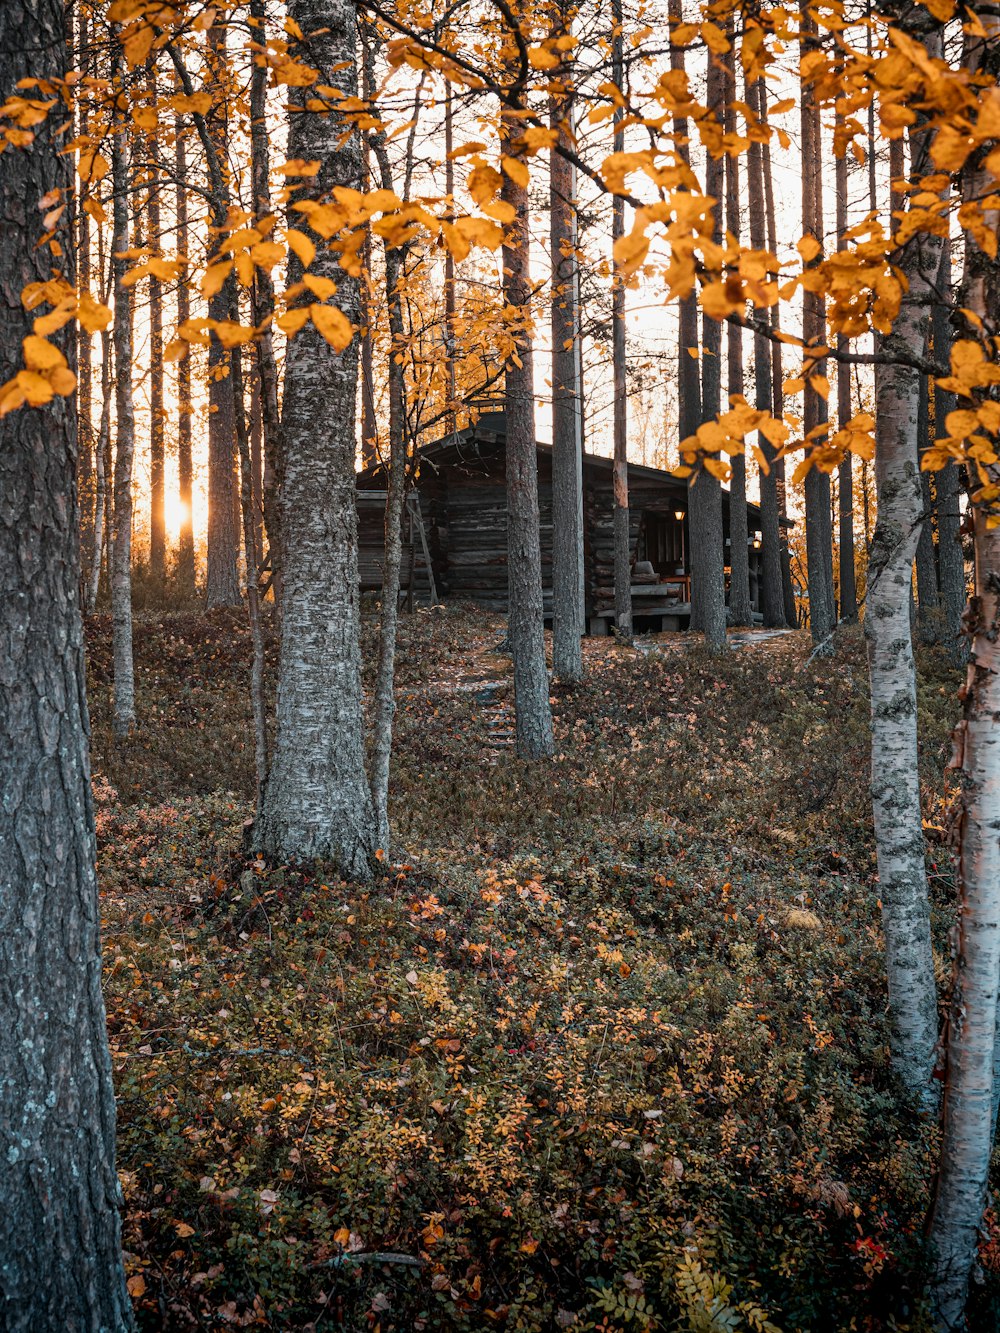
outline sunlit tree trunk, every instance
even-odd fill
[[[131,562],[131,537],[133,510],[132,483],[135,426],[132,378],[132,313],[130,292],[124,283],[128,266],[129,232],[129,191],[130,185],[127,126],[119,120],[111,133],[111,159],[113,190],[113,225],[112,258],[114,289],[115,406],[116,416],[114,479],[114,539],[111,564],[111,593],[113,632],[114,692],[113,730],[118,737],[128,736],[136,724],[132,629]],[[116,77],[121,78],[125,63],[116,54]]]
[[[177,419],[178,495],[181,510],[176,569],[177,582],[184,591],[194,592],[195,577],[192,508],[193,472],[192,443],[192,388],[190,353],[178,362],[176,376]],[[176,220],[176,242],[178,253],[186,259],[189,243],[188,208],[185,184],[187,170],[185,138],[182,122],[178,116],[175,120]],[[183,324],[191,317],[190,294],[183,274],[177,288],[177,322]]]
[[[285,455],[282,499],[284,580],[275,747],[255,836],[256,845],[273,858],[327,859],[348,877],[366,880],[373,875],[377,842],[376,814],[365,768],[360,646],[360,614],[355,487],[355,438],[358,350],[356,338],[343,352],[336,352],[310,323],[289,342],[282,421]],[[356,97],[355,7],[347,0],[290,0],[287,13],[307,37],[291,46],[297,58],[320,72],[320,81]],[[335,185],[358,189],[361,182],[361,142],[335,115],[309,115],[300,110],[309,90],[293,89],[288,137],[288,157],[320,162],[319,173],[312,179],[317,198],[326,197]],[[337,283],[337,304],[351,322],[360,323],[359,281],[344,273],[334,252],[320,247],[309,271]],[[297,261],[290,266],[292,282],[302,275]]]
[[[68,1329],[123,1333],[133,1325],[125,1283],[118,1212],[122,1198],[115,1167],[115,1106],[103,1000],[94,828],[88,752],[83,632],[80,613],[76,417],[72,398],[57,398],[48,408],[15,410],[0,421],[0,783],[0,1087],[0,1159],[3,1163],[3,1206],[0,1210],[0,1324],[11,1333],[60,1333]],[[55,190],[70,191],[72,158],[49,126],[39,126],[30,152],[6,151],[0,159],[0,383],[22,370],[21,340],[32,333],[32,319],[19,299],[26,284],[50,280],[52,263],[37,202]],[[0,7],[0,88],[10,90],[23,78],[59,79],[65,70],[65,7],[62,0],[6,0]],[[70,352],[69,329],[52,339]]]
[[[89,576],[92,565],[97,523],[95,435],[93,421],[92,335],[80,326],[77,347],[79,466],[79,492],[81,523],[81,563],[84,606],[89,604]],[[91,220],[83,205],[88,198],[92,187],[82,182],[77,182],[77,280],[81,289],[90,290],[92,278],[91,267]],[[81,6],[77,22],[78,48],[76,66],[82,69],[86,61],[89,44],[89,14]],[[80,134],[86,132],[86,118],[81,109],[77,117]]]
[[[163,332],[163,294],[161,281],[152,275],[149,280],[150,432],[149,442],[150,456],[150,573],[154,588],[162,592],[165,575],[165,430]],[[148,218],[148,244],[155,253],[162,248],[160,192],[162,181],[156,167],[159,152],[154,134],[148,139],[148,151],[153,167],[149,177]],[[150,71],[151,84],[155,94],[157,72],[155,62]]]
[[[581,639],[584,591],[580,581],[582,532],[582,461],[578,425],[581,391],[578,373],[579,312],[576,297],[577,246],[573,165],[553,147],[550,158],[550,232],[553,285],[551,307],[553,429],[553,673],[568,684],[582,679],[583,669]],[[565,122],[571,108],[560,98],[550,99],[551,127],[559,133],[561,145],[569,145],[569,128]]]
[[[518,323],[517,348],[505,367],[506,466],[508,527],[509,638],[514,668],[516,745],[520,757],[532,760],[552,753],[553,737],[545,652],[534,409],[527,190],[505,173],[501,198],[515,210],[515,220],[509,225],[503,249],[504,300]],[[524,161],[518,151],[519,120],[507,120],[505,152]]]
[[[88,571],[85,608],[88,614],[94,614],[98,598],[104,553],[109,537],[110,526],[107,522],[109,479],[106,462],[110,449],[110,411],[112,392],[111,371],[112,341],[110,331],[104,330],[101,334],[102,359],[101,366],[102,408],[95,452],[95,485],[94,538],[90,566]]]
[[[270,270],[262,266],[255,269],[253,291],[254,321],[257,326],[266,325],[256,340],[257,375],[260,393],[264,461],[262,491],[264,522],[267,534],[274,601],[280,612],[282,587],[281,488],[284,465],[279,400],[279,375],[269,318],[275,310],[275,292]],[[267,117],[267,68],[255,64],[251,74],[250,100],[251,122],[251,169],[255,220],[263,220],[272,213],[269,179],[270,156]],[[255,24],[254,41],[263,46],[267,38],[265,0],[251,0],[251,17]]]

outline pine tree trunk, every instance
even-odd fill
[[[617,259],[612,259],[613,449],[613,529],[615,630],[618,637],[629,643],[632,639],[632,614],[627,436],[628,422],[625,304],[625,285]],[[622,0],[612,0],[612,18],[613,82],[618,89],[624,86],[624,42]],[[625,200],[616,194],[612,201],[612,245],[625,235]],[[614,113],[614,152],[621,153],[625,148],[624,111],[619,106]]]
[[[240,606],[241,600],[238,570],[239,531],[238,515],[236,422],[234,417],[232,388],[228,381],[230,354],[218,338],[213,335],[208,351],[208,512],[206,598],[208,608]],[[217,227],[224,222],[229,188],[222,174],[228,151],[228,121],[225,108],[228,87],[225,28],[215,23],[208,32],[216,99],[209,131],[217,165],[211,180],[214,223]],[[235,293],[235,280],[231,274],[221,289],[208,300],[209,318],[220,322],[229,319]]]
[[[705,469],[700,467],[689,489],[689,522],[692,582],[691,630],[702,630],[709,648],[722,649],[726,643],[725,559],[721,483]],[[722,332],[720,322],[705,315],[702,324],[702,346],[701,421],[715,420],[721,409],[721,360]],[[706,194],[718,201],[713,210],[713,240],[718,245],[722,240],[722,201],[724,190],[724,172],[722,160],[709,156],[706,165]],[[725,75],[716,57],[709,51],[705,101],[714,112],[720,109],[725,95]]]
[[[178,487],[181,515],[176,570],[177,582],[184,591],[193,593],[195,586],[195,573],[192,508],[193,472],[192,441],[192,389],[190,353],[177,362],[177,423]],[[185,138],[181,120],[178,116],[175,120],[176,220],[176,242],[179,255],[186,257],[189,243],[187,199],[185,185],[187,171]],[[177,317],[180,325],[190,318],[190,298],[185,271],[177,287]]]
[[[118,1212],[122,1198],[115,1167],[115,1107],[101,983],[101,960],[79,579],[76,417],[72,398],[59,398],[43,410],[20,409],[0,420],[0,789],[0,1143],[4,1204],[0,1216],[0,1324],[11,1333],[60,1333],[68,1329],[130,1331],[133,1317],[124,1279]],[[72,156],[64,156],[64,142],[45,124],[28,151],[7,150],[0,159],[0,383],[21,370],[21,343],[32,331],[32,316],[20,304],[23,287],[51,278],[52,253],[43,244],[41,199],[54,190],[71,191]],[[62,0],[6,0],[0,7],[0,88],[12,89],[21,78],[59,79],[65,68],[65,7]],[[51,339],[70,353],[69,329]]]
[[[758,445],[766,465],[760,469],[760,504],[762,537],[761,558],[760,605],[764,627],[780,628],[786,625],[782,580],[782,556],[783,540],[780,526],[775,449],[761,433],[758,437]],[[766,247],[766,208],[761,143],[751,140],[747,155],[748,199],[748,217],[751,249],[762,250]],[[755,333],[753,342],[755,390],[755,408],[770,413],[773,409],[771,350],[768,339],[763,333]],[[763,81],[758,80],[745,86],[745,99],[751,111],[760,119],[764,120]],[[766,312],[757,316],[767,318]]]
[[[253,293],[255,325],[267,324],[256,341],[257,374],[260,390],[264,462],[262,492],[264,522],[267,533],[274,603],[280,614],[282,590],[281,489],[284,468],[279,399],[279,376],[269,318],[275,310],[274,286],[270,271],[265,266],[255,269]],[[255,64],[251,76],[250,100],[251,122],[251,167],[255,220],[262,220],[272,213],[269,179],[269,147],[266,98],[268,70]],[[251,18],[257,23],[255,41],[264,45],[266,38],[266,0],[251,0]]]
[[[921,642],[929,644],[937,641],[941,627],[938,582],[931,517],[934,507],[931,493],[930,474],[920,468],[922,519],[915,560],[917,596],[917,626]],[[918,457],[922,456],[929,443],[929,389],[927,376],[920,376],[917,433]]]
[[[113,238],[114,316],[116,443],[114,470],[114,539],[111,564],[111,593],[113,632],[114,694],[113,726],[116,737],[127,737],[136,725],[136,715],[132,636],[131,543],[133,509],[132,482],[135,427],[132,378],[132,313],[130,291],[123,285],[129,263],[125,256],[129,248],[129,166],[127,128],[122,123],[113,128],[111,136],[111,159],[113,190]],[[125,68],[116,50],[117,69]]]
[[[273,859],[327,859],[344,875],[367,881],[374,872],[377,831],[375,810],[365,768],[360,645],[360,613],[355,486],[355,434],[358,363],[357,339],[338,354],[309,323],[288,343],[282,425],[285,453],[282,505],[284,579],[274,755],[255,832],[255,844]],[[320,72],[320,81],[356,96],[355,10],[349,0],[290,0],[287,13],[307,37],[291,46],[296,58]],[[358,189],[362,180],[359,136],[346,133],[338,117],[305,114],[301,109],[307,90],[293,89],[287,155],[321,163],[313,182],[318,198],[326,197],[335,185]],[[336,254],[320,247],[309,271],[337,283],[337,305],[353,323],[360,322],[359,283],[340,268]],[[292,282],[302,275],[297,262],[290,266]]]
[[[101,368],[102,408],[95,452],[95,483],[94,538],[90,565],[88,570],[85,607],[87,614],[93,614],[97,605],[104,554],[110,534],[110,526],[107,521],[110,477],[105,463],[110,451],[110,411],[112,391],[112,335],[105,329],[101,333],[102,358]]]
[[[92,335],[80,326],[77,345],[79,468],[79,495],[81,519],[81,558],[83,605],[88,605],[90,571],[92,567],[97,518],[95,436],[93,425]],[[83,207],[92,187],[82,182],[77,182],[77,282],[81,289],[89,291],[91,286],[91,236],[90,217]],[[88,57],[89,39],[89,14],[81,8],[78,18],[78,48],[77,68],[84,68]],[[80,133],[86,133],[86,115],[81,106],[78,118]]]
[[[511,356],[505,369],[506,467],[508,528],[509,635],[514,671],[516,745],[519,757],[532,760],[552,753],[553,739],[544,635],[531,332],[528,208],[527,190],[505,173],[501,198],[515,210],[515,220],[509,225],[503,251],[505,305],[515,313],[519,327],[516,356]],[[518,120],[507,121],[506,154],[518,157]]]
[[[580,579],[582,532],[582,457],[577,425],[581,392],[578,374],[579,313],[576,298],[576,235],[574,169],[555,147],[550,154],[550,233],[553,286],[551,306],[553,431],[553,675],[567,683],[577,683],[583,676],[581,633],[583,626],[583,590]],[[568,107],[560,98],[550,101],[550,121],[563,146],[569,145]]]
[[[840,620],[854,622],[858,617],[855,554],[853,492],[853,468],[852,455],[848,452],[839,466],[839,554]],[[839,249],[845,249],[847,245],[845,237],[848,226],[848,172],[846,155],[836,158],[836,222]],[[841,361],[837,365],[837,428],[843,429],[852,416],[852,400],[849,365]],[[845,353],[849,350],[849,340],[843,335],[838,335],[837,346],[838,352]]]
[[[745,453],[742,451],[731,458],[732,473],[730,487],[730,621],[737,626],[752,626],[753,620],[749,565],[749,535],[747,506]],[[726,229],[739,245],[741,235],[739,167],[737,157],[727,154],[724,160],[725,172]],[[729,324],[727,328],[727,378],[729,395],[742,397],[744,393],[743,336],[741,326]],[[736,135],[735,45],[724,56],[724,132],[728,135]],[[727,36],[732,44],[734,40],[733,23],[727,24]]]
[[[832,651],[831,635],[837,623],[832,574],[831,484],[829,475],[812,466],[805,479],[805,515],[810,628],[813,641],[822,652]],[[819,113],[811,87],[804,84],[801,95],[802,183],[802,207],[803,235],[812,236],[821,246],[824,233],[820,168],[821,132]],[[810,382],[812,375],[825,375],[826,361],[819,360],[808,367],[803,398],[803,429],[807,441],[826,439],[821,433],[827,421],[826,401]],[[827,334],[823,298],[815,293],[803,291],[803,334],[807,345],[822,345]],[[816,26],[803,4],[801,50],[806,50],[808,37],[815,36]]]
[[[149,280],[150,434],[150,574],[155,589],[162,593],[165,579],[166,529],[165,500],[165,438],[163,336],[163,294],[161,281],[152,275]],[[148,214],[148,244],[155,253],[162,249],[160,196],[161,180],[157,169],[158,149],[155,134],[148,137],[149,160],[154,164],[149,179]],[[150,78],[155,95],[156,67],[153,63]]]

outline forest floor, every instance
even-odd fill
[[[584,684],[552,689],[557,751],[552,762],[524,765],[513,755],[510,659],[495,652],[505,625],[476,611],[420,611],[402,620],[392,804],[396,845],[384,881],[364,890],[331,878],[320,865],[268,868],[240,851],[254,786],[247,633],[239,613],[143,615],[135,627],[140,732],[120,746],[110,734],[110,621],[88,625],[96,808],[105,929],[106,995],[118,1100],[129,1283],[144,1329],[551,1330],[918,1330],[919,1250],[937,1131],[897,1094],[889,1074],[881,936],[867,788],[867,685],[861,634],[847,630],[833,660],[812,660],[803,634],[753,641],[719,662],[683,635],[642,652],[588,639]],[[938,653],[920,659],[921,762],[940,975],[947,976],[951,886],[943,775],[958,679]],[[974,1318],[993,1329],[1000,1304],[1000,1241],[991,1218]],[[372,670],[375,620],[365,626],[366,669]]]

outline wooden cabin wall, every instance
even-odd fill
[[[612,484],[610,474],[601,473],[585,478],[585,561],[587,614],[608,608],[614,601],[614,545],[613,522],[614,508]],[[632,556],[636,554],[643,509],[655,505],[662,507],[665,495],[663,485],[635,482],[629,486],[629,543]]]
[[[457,600],[470,600],[492,611],[506,613],[508,604],[507,545],[507,502],[503,455],[483,460],[482,470],[450,468],[447,480],[447,522],[445,567],[441,577],[447,596]],[[548,460],[540,458],[538,481],[543,597],[546,614],[551,614],[552,580],[552,503],[551,466]]]

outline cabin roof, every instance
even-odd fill
[[[421,446],[418,455],[418,463],[430,466],[432,470],[449,466],[476,465],[506,442],[504,412],[489,411],[481,414],[475,423]],[[687,481],[667,470],[637,464],[630,461],[627,467],[630,479],[656,484],[663,488],[666,497],[687,495]],[[611,457],[583,452],[583,468],[593,473],[604,473],[611,477],[614,461]],[[368,484],[383,475],[383,465],[380,461],[359,474],[359,485]],[[537,453],[550,458],[553,453],[552,445],[536,442]],[[747,508],[755,520],[759,520],[760,506],[748,501]],[[728,506],[729,494],[727,488],[722,487],[724,501]],[[782,526],[793,526],[792,521],[782,516]]]

